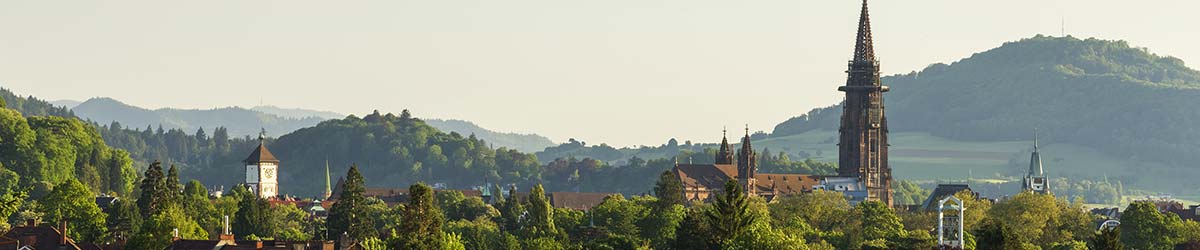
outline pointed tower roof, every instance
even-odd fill
[[[1033,151],[1031,154],[1031,159],[1029,167],[1029,176],[1043,176],[1044,174],[1041,157],[1040,156],[1038,142],[1038,135],[1036,129],[1035,130],[1033,146]]]
[[[873,40],[871,32],[870,23],[867,0],[863,0],[858,29],[854,54],[853,61],[875,61],[876,59],[873,50]]]
[[[751,141],[748,126],[745,129],[745,135],[742,140],[741,144],[741,151],[742,153],[753,152],[752,146],[751,145]]]
[[[326,197],[324,198],[328,199],[332,194],[332,188],[330,178],[329,163],[327,159],[326,158],[325,165],[325,193],[324,193]]]
[[[259,139],[260,143],[243,162],[247,164],[260,163],[264,162],[275,163],[281,162],[276,158],[273,155],[265,146],[265,128],[262,133],[260,133]]]
[[[723,129],[723,135],[721,143],[718,152],[728,152],[730,149],[729,144],[727,138],[727,131]]]
[[[723,128],[723,136],[718,150],[715,155],[715,164],[733,164],[734,155],[733,150],[730,146],[727,139],[727,131]]]

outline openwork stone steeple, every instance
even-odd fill
[[[845,86],[839,87],[839,91],[846,92],[840,129],[839,154],[839,176],[857,177],[866,187],[868,194],[867,200],[881,201],[892,206],[891,171],[888,162],[887,120],[884,111],[883,92],[888,91],[888,87],[881,84],[880,80],[879,65],[874,53],[867,2],[863,1],[853,57],[848,64],[848,78]]]

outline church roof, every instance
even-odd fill
[[[710,189],[718,189],[724,186],[724,182],[737,176],[737,166],[729,164],[679,164],[674,169],[674,171],[681,181],[684,187],[704,187]]]
[[[951,196],[965,190],[966,191],[972,191],[968,184],[938,184],[921,206],[921,208],[927,211],[937,211],[938,202],[945,197]]]
[[[253,163],[267,162],[274,163],[279,163],[280,161],[276,158],[273,155],[265,146],[261,141],[260,144],[255,149],[243,162],[248,164]]]
[[[796,174],[772,174],[756,173],[754,177],[760,192],[766,192],[771,193],[776,192],[780,194],[795,194],[812,191],[813,186],[820,185],[821,176]]]
[[[725,182],[738,177],[737,166],[729,164],[679,164],[673,169],[685,188],[701,187],[710,190],[717,190],[722,189]],[[820,185],[822,176],[797,174],[785,174],[755,173],[756,184],[752,192],[763,194],[769,194],[792,195],[812,191],[813,186]]]

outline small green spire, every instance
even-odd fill
[[[326,199],[328,199],[332,194],[330,178],[329,165],[328,159],[326,159],[325,166],[326,187],[325,192]]]

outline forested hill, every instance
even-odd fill
[[[147,128],[156,129],[160,126],[166,130],[177,129],[191,133],[203,128],[210,131],[217,127],[225,127],[231,136],[238,137],[249,135],[256,136],[262,128],[266,129],[269,136],[279,136],[306,127],[311,127],[324,120],[345,118],[345,115],[333,112],[269,106],[260,106],[249,109],[234,107],[201,110],[197,109],[180,109],[166,108],[151,110],[126,104],[112,98],[93,98],[68,110],[48,105],[34,105],[30,108],[40,113],[53,112],[75,113],[82,118],[104,124],[108,124],[115,121],[128,128]],[[454,132],[465,135],[473,134],[494,146],[512,148],[525,152],[535,152],[554,145],[548,138],[534,134],[522,134],[491,131],[468,121],[427,119],[427,123],[443,131]]]
[[[359,118],[352,115],[340,120],[329,120],[309,128],[304,128],[283,136],[266,146],[282,161],[280,185],[291,186],[285,192],[296,194],[319,194],[324,188],[324,169],[327,159],[335,179],[347,170],[351,164],[357,164],[367,182],[380,186],[399,187],[419,181],[434,183],[442,182],[454,187],[467,187],[484,183],[485,178],[492,183],[532,183],[540,178],[540,166],[535,156],[504,148],[495,149],[488,147],[484,141],[472,136],[465,136],[455,133],[443,133],[419,119],[412,117],[407,110],[399,114],[381,114],[377,112]]]
[[[1143,48],[1132,47],[1123,41],[1038,36],[1009,43],[951,64],[935,64],[919,72],[885,77],[882,82],[893,90],[885,95],[891,132],[924,132],[951,139],[975,141],[999,141],[1028,140],[1036,127],[1045,141],[1071,143],[1095,148],[1117,157],[1182,165],[1200,161],[1200,131],[1194,128],[1200,121],[1200,112],[1195,111],[1200,95],[1200,72],[1186,67],[1180,59],[1152,54]],[[840,105],[815,110],[777,125],[772,136],[786,136],[816,129],[836,130],[841,111]]]
[[[106,124],[116,121],[127,127],[156,127],[160,126],[166,129],[181,129],[185,131],[194,132],[201,128],[214,128],[220,126],[226,127],[232,136],[257,135],[264,127],[269,135],[276,136],[288,133],[297,129],[314,125],[325,119],[316,117],[296,118],[288,118],[238,107],[231,107],[205,110],[191,109],[175,109],[167,108],[151,110],[126,104],[110,98],[94,98],[80,104],[71,110],[83,119],[92,120],[102,124]]]
[[[0,87],[0,103],[6,104],[7,108],[15,110],[26,116],[46,116],[75,117],[71,110],[64,107],[54,105],[46,101],[38,99],[32,96],[26,97],[21,97],[7,89]]]

